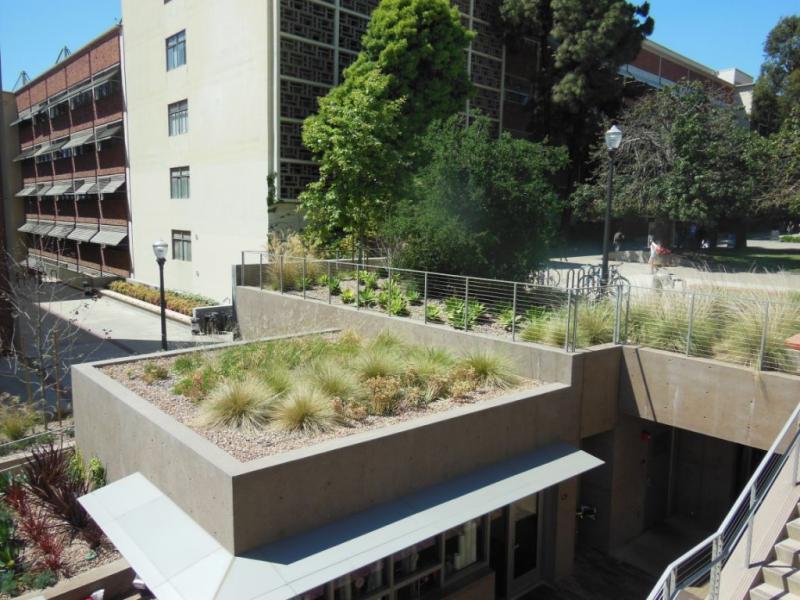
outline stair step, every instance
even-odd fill
[[[800,569],[794,566],[789,565],[780,561],[773,561],[762,568],[762,573],[764,582],[777,588],[797,594],[800,593]]]
[[[774,546],[777,559],[784,564],[794,566],[800,566],[800,541],[788,538],[779,542]]]
[[[763,583],[756,587],[751,589],[749,593],[749,600],[800,600],[800,596],[794,594],[786,591],[781,588],[776,587],[766,583]]]
[[[800,518],[795,518],[797,519],[792,520],[787,523],[787,531],[790,538],[800,541]]]

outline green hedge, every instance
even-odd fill
[[[781,235],[779,238],[781,242],[785,242],[800,243],[800,235]]]
[[[198,295],[166,290],[166,305],[168,309],[191,317],[193,308],[218,304],[215,300]],[[108,289],[160,307],[160,293],[158,289],[142,284],[118,280],[110,283]]]

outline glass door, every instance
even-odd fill
[[[534,494],[511,504],[509,516],[509,540],[510,546],[509,559],[509,597],[513,597],[524,591],[539,579],[540,573],[540,542],[541,538],[540,507],[540,494]]]

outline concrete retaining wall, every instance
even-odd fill
[[[750,368],[720,362],[715,360],[694,358],[659,350],[624,346],[620,374],[620,409],[623,413],[761,449],[768,449],[800,399],[800,378],[782,373],[758,372]]]
[[[105,589],[105,598],[117,598],[131,591],[134,577],[134,572],[123,558],[96,568],[60,582],[48,589],[31,593],[21,597],[20,600],[84,600],[92,593],[100,589]]]

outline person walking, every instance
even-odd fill
[[[650,242],[650,254],[648,263],[651,269],[651,274],[655,274],[656,268],[656,258],[659,253],[660,245],[653,237]]]
[[[615,252],[620,252],[624,241],[625,237],[622,231],[617,231],[613,237],[613,244]]]

